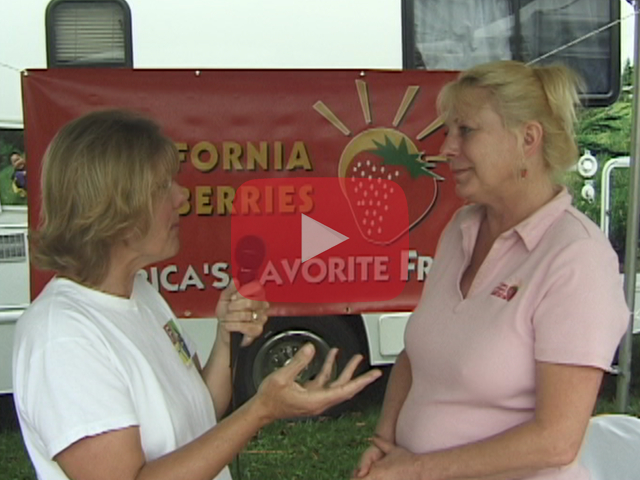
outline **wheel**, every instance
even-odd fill
[[[296,317],[274,318],[269,321],[265,333],[251,345],[240,350],[235,373],[234,386],[235,404],[239,406],[255,394],[263,379],[270,374],[288,363],[298,350],[306,343],[313,343],[317,354],[307,368],[300,373],[297,382],[303,383],[314,378],[320,371],[325,357],[331,348],[336,347],[340,349],[332,375],[333,380],[354,354],[364,353],[356,335],[344,317],[335,317]],[[346,409],[346,404],[331,408],[328,414],[336,415]],[[361,365],[357,371],[363,370],[365,366]]]

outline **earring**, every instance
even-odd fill
[[[519,180],[523,180],[527,178],[528,174],[527,162],[526,161],[523,154],[520,160],[519,161],[520,166],[519,164],[518,174]]]

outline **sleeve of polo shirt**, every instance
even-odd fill
[[[624,296],[621,276],[618,272],[617,258],[612,248],[602,240],[588,238],[573,243],[553,259],[545,276],[547,287],[533,315],[535,360],[547,362],[591,366],[609,371],[614,354],[629,321],[629,313]]]

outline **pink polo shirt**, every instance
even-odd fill
[[[414,452],[425,453],[478,441],[533,419],[535,404],[535,361],[591,366],[607,370],[629,319],[615,252],[596,225],[571,205],[571,196],[564,190],[549,203],[515,227],[504,233],[496,240],[475,278],[466,298],[462,297],[459,286],[462,275],[470,260],[484,212],[484,207],[473,205],[462,208],[443,232],[432,268],[420,301],[407,326],[405,337],[406,350],[411,363],[413,383],[399,415],[396,430],[396,443]],[[583,468],[575,464],[563,469],[546,470],[530,479],[579,480],[590,478]]]

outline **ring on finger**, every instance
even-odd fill
[[[258,313],[254,311],[252,311],[252,318],[251,316],[252,321],[256,321],[258,318]]]

